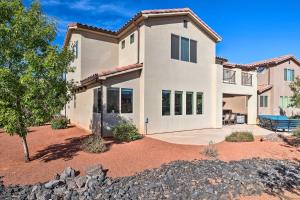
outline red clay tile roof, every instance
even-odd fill
[[[153,14],[182,13],[188,13],[198,20],[215,38],[217,42],[221,40],[221,37],[203,21],[190,9],[188,8],[180,8],[178,9],[168,9],[148,10],[144,10],[136,14],[126,23],[122,26],[119,30],[115,31],[105,29],[87,25],[86,24],[76,23],[70,23],[68,26],[68,28],[75,27],[79,27],[91,30],[100,32],[105,33],[116,36],[120,34],[123,31],[135,21],[139,19],[143,14]]]
[[[300,66],[300,61],[292,55],[283,55],[285,56],[280,56],[278,57],[265,60],[251,63],[249,64],[238,64],[225,62],[224,65],[224,66],[234,68],[255,69],[258,67],[266,67],[275,66],[284,62],[285,62],[289,60],[293,60],[294,61]]]
[[[270,89],[274,86],[271,85],[263,84],[264,85],[259,85],[257,86],[257,90],[258,94],[261,94]]]
[[[94,74],[80,81],[81,83],[81,85],[87,85],[91,83],[93,83],[98,80],[99,80],[100,77],[103,77],[116,74],[117,73],[125,72],[130,71],[135,69],[139,69],[143,67],[143,63],[138,63],[140,64],[133,64],[125,66],[115,67],[111,69],[102,71],[102,72]]]

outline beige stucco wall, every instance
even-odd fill
[[[284,69],[286,68],[295,70],[295,77],[299,76],[300,74],[300,66],[295,63],[295,62],[291,60],[265,70],[266,71],[261,74],[259,74],[259,77],[267,76],[268,73],[267,70],[270,70],[270,84],[274,86],[273,87],[272,89],[260,95],[265,95],[269,96],[269,108],[260,108],[259,106],[259,113],[262,114],[268,114],[279,115],[280,113],[280,96],[292,96],[293,93],[291,91],[289,85],[292,82],[286,81],[284,79]],[[294,108],[288,108],[284,109],[284,111],[288,116],[299,113],[300,115],[300,109]],[[261,84],[263,80],[264,79],[259,79],[259,84]]]
[[[247,100],[248,102],[247,96],[240,96],[226,97],[227,96],[223,97],[223,109],[224,109],[232,110],[233,113],[246,114],[247,114],[248,110],[247,109]]]
[[[212,100],[216,94],[212,91],[214,86],[214,73],[215,51],[216,43],[190,22],[186,30],[183,26],[183,18],[170,19],[169,17],[164,19],[154,19],[146,21],[145,38],[146,36],[144,69],[145,77],[145,100],[144,104],[145,114],[145,119],[149,118],[149,123],[147,127],[148,134],[153,133],[165,132],[215,127],[215,115],[212,111],[215,105]],[[195,40],[197,41],[197,64],[193,63],[176,60],[171,59],[171,33]],[[203,92],[204,101],[203,106],[203,115],[185,115],[185,91],[197,92]],[[171,116],[162,116],[162,90],[171,90]],[[183,91],[183,115],[174,115],[174,91]],[[196,95],[194,95],[194,103],[196,99]]]
[[[82,50],[81,52],[82,44],[82,36],[78,33],[73,33],[71,36],[69,44],[69,48],[73,42],[78,41],[78,55],[76,59],[75,57],[72,63],[71,62],[71,67],[73,67],[74,72],[70,73],[68,73],[66,77],[68,81],[74,80],[74,81],[77,85],[81,79],[81,64]]]
[[[103,70],[110,69],[114,67],[118,66],[118,45],[117,40],[109,37],[98,35],[87,33],[82,33],[82,71],[81,73],[82,79],[86,78],[95,73],[99,73]]]
[[[257,114],[257,75],[256,71],[248,71],[246,72],[252,74],[252,86],[248,86],[242,85],[242,70],[238,68],[230,69],[235,71],[236,77],[236,83],[234,84],[223,83],[223,67],[219,67],[217,73],[218,71],[218,84],[221,84],[220,91],[223,97],[223,94],[242,95],[247,96],[248,100],[247,105],[247,115],[248,119],[247,120],[248,124],[256,124]]]
[[[103,82],[103,103],[105,135],[109,135],[111,132],[111,128],[118,123],[121,119],[125,119],[137,125],[139,129],[140,109],[139,105],[140,101],[140,90],[139,85],[140,79],[140,71],[136,71],[126,74],[124,74],[109,78]],[[67,117],[71,119],[71,123],[90,131],[94,130],[95,132],[100,131],[100,113],[93,113],[93,102],[94,96],[93,90],[100,87],[100,84],[97,84],[90,87],[85,91],[76,94],[76,100],[73,98],[71,102],[67,106]],[[121,88],[128,88],[133,89],[133,113],[117,113],[113,114],[111,113],[107,113],[106,103],[107,97],[107,87],[116,87],[120,88],[120,94],[121,92]],[[121,107],[121,99],[120,101],[120,109]]]

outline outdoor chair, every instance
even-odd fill
[[[229,123],[230,117],[230,115],[229,114],[225,114],[223,118],[223,125],[226,125],[226,122]]]
[[[236,114],[231,114],[230,116],[229,123],[231,124],[235,124],[236,122]]]

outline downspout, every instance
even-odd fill
[[[140,25],[137,25],[137,32],[138,36],[137,45],[137,64],[141,63],[140,62]]]

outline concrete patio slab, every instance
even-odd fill
[[[197,145],[206,145],[211,141],[215,142],[213,143],[218,143],[224,141],[226,136],[233,132],[234,131],[250,131],[256,136],[262,136],[270,134],[275,132],[265,129],[264,129],[256,125],[227,125],[220,129],[208,129],[196,130],[177,132],[160,133],[156,134],[146,135],[149,137],[167,142],[176,144]]]

